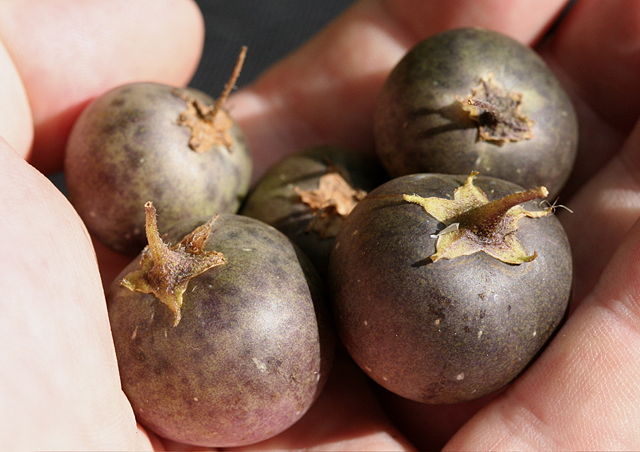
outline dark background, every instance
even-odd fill
[[[200,64],[190,85],[216,97],[223,88],[229,77],[241,45],[248,45],[247,59],[237,85],[242,86],[251,82],[273,63],[301,45],[353,2],[352,0],[328,0],[318,1],[286,0],[197,0],[204,17],[206,28],[204,51]]]

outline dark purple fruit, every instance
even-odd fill
[[[385,180],[385,175],[374,156],[357,153],[338,147],[330,146],[317,146],[286,157],[270,169],[262,178],[251,192],[241,210],[241,214],[258,219],[279,229],[301,248],[321,272],[325,272],[335,237],[346,217],[359,200],[365,196],[367,191],[373,189]]]
[[[152,207],[147,207],[150,245],[112,284],[108,298],[109,314],[123,388],[140,422],[161,436],[192,445],[223,447],[251,444],[273,436],[290,426],[304,414],[318,395],[325,381],[333,351],[333,345],[322,310],[318,281],[285,236],[273,228],[250,218],[225,213],[200,227],[169,249],[157,234]]]
[[[477,398],[500,388],[517,376],[543,346],[563,317],[570,295],[572,268],[570,249],[564,230],[549,207],[542,209],[538,200],[546,195],[544,187],[525,191],[510,182],[487,177],[417,174],[397,178],[375,189],[354,209],[337,237],[329,269],[339,332],[352,357],[374,380],[389,390],[406,398],[425,403],[452,403]]]
[[[384,85],[377,104],[374,131],[377,150],[383,163],[392,176],[419,173],[467,174],[472,171],[511,181],[525,187],[546,186],[554,199],[568,178],[575,158],[577,143],[577,121],[571,102],[558,81],[543,61],[533,50],[502,34],[477,28],[462,28],[437,34],[417,44],[395,67]]]
[[[171,224],[184,219],[209,217],[215,213],[235,212],[249,187],[252,163],[241,131],[222,106],[201,92],[154,83],[132,83],[113,89],[92,102],[83,112],[73,127],[66,150],[65,173],[71,200],[90,231],[102,242],[121,253],[137,254],[145,244],[144,215],[139,207],[151,199],[160,213],[160,230],[166,230]]]

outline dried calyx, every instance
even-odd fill
[[[521,112],[522,94],[508,91],[499,85],[490,76],[485,79],[481,79],[478,85],[472,89],[471,95],[461,100],[462,109],[468,113],[470,118],[478,124],[478,139],[501,145],[507,142],[515,142],[532,138],[533,121],[528,118]]]
[[[298,187],[294,187],[295,192],[300,196],[301,201],[307,205],[313,212],[314,216],[307,229],[316,233],[323,238],[335,237],[341,227],[343,219],[347,217],[360,200],[366,196],[366,191],[354,189],[334,167],[329,167],[327,173],[320,177],[317,189],[303,190]]]
[[[525,202],[546,197],[548,193],[544,186],[525,191],[514,193],[490,202],[484,192],[474,185],[473,181],[477,173],[473,172],[467,178],[464,184],[455,190],[452,199],[432,197],[426,198],[413,194],[403,194],[403,200],[422,206],[425,211],[447,227],[437,234],[436,251],[431,257],[434,262],[440,259],[450,259],[482,251],[503,262],[511,264],[519,264],[531,261],[537,256],[535,252],[528,254],[516,236],[519,220],[524,217],[538,218],[550,215],[553,211],[552,207],[539,211],[527,211],[520,204]]]
[[[145,206],[146,222],[146,232],[148,243],[142,253],[139,269],[127,274],[121,282],[123,286],[133,291],[152,294],[172,311],[174,318],[173,325],[177,326],[181,318],[181,309],[183,302],[183,295],[190,280],[209,269],[226,263],[225,258],[221,252],[209,251],[204,249],[211,232],[212,225],[215,218],[196,228],[179,242],[171,246],[164,243],[159,234],[156,219],[156,211],[151,202],[147,202]]]
[[[191,133],[189,140],[189,147],[196,152],[204,152],[216,147],[222,146],[230,151],[234,144],[231,132],[233,121],[223,107],[238,79],[246,56],[247,47],[243,46],[239,54],[231,76],[221,94],[212,106],[207,105],[186,92],[182,90],[175,90],[174,94],[184,100],[188,108],[179,115],[177,124],[189,128]]]

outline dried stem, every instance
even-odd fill
[[[222,107],[228,98],[235,85],[240,74],[243,66],[247,51],[247,46],[242,46],[232,73],[230,78],[226,84],[224,89],[221,94],[217,99],[214,105],[213,109],[211,113],[211,118],[215,118],[218,112]]]

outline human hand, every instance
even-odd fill
[[[640,355],[636,352],[639,339],[636,327],[639,301],[640,209],[640,130],[633,86],[637,57],[633,50],[640,40],[636,21],[638,6],[620,2],[603,4],[585,0],[576,4],[549,40],[540,44],[538,40],[566,2],[460,2],[445,5],[431,1],[361,2],[316,40],[269,73],[247,93],[241,93],[235,101],[261,106],[274,86],[281,86],[273,103],[281,108],[262,108],[264,116],[256,115],[255,125],[261,124],[263,150],[300,148],[318,141],[332,141],[363,150],[371,148],[371,116],[377,91],[392,65],[418,40],[445,29],[463,26],[480,26],[499,30],[525,43],[535,45],[570,93],[577,109],[581,132],[579,153],[573,175],[560,200],[576,213],[559,212],[571,242],[575,263],[574,293],[569,319],[536,362],[506,390],[477,401],[443,407],[418,404],[385,394],[388,412],[418,446],[434,450],[447,442],[450,449],[635,449],[640,442],[638,398],[640,390],[634,382],[640,370]],[[268,134],[293,117],[304,126],[293,133]],[[296,85],[282,80],[302,81]]]
[[[555,36],[539,49],[573,97],[580,118],[581,144],[576,169],[562,202],[573,208],[575,215],[559,214],[569,234],[575,258],[575,294],[570,318],[538,360],[504,392],[476,402],[445,407],[419,405],[393,398],[390,411],[421,447],[437,448],[449,439],[451,449],[560,449],[633,449],[640,441],[637,377],[640,373],[640,336],[636,327],[640,289],[640,224],[634,225],[640,211],[640,158],[634,151],[639,144],[633,50],[640,40],[636,24],[637,5],[613,1],[606,4],[582,0],[560,26]],[[91,245],[74,211],[47,182],[5,148],[0,151],[0,204],[7,209],[2,224],[2,248],[7,252],[0,283],[5,292],[2,325],[4,352],[4,385],[2,424],[20,440],[30,448],[43,447],[128,449],[177,447],[140,432],[119,385],[104,302]],[[384,2],[371,0],[358,3],[318,37],[234,97],[228,106],[247,134],[260,171],[283,155],[315,143],[334,142],[362,150],[372,149],[371,118],[375,96],[390,68],[412,44],[428,35],[452,27],[473,25],[496,29],[527,43],[535,43],[565,2],[555,0],[528,2],[489,1],[448,4],[415,0]],[[182,26],[165,19],[138,23],[140,36],[169,27],[182,27],[182,33],[159,33],[153,46],[168,46],[163,55],[183,56],[170,62],[156,54],[140,65],[143,49],[127,48],[131,66],[114,70],[112,61],[98,52],[77,56],[78,43],[65,48],[83,70],[68,72],[69,64],[39,59],[48,42],[75,28],[50,20],[51,31],[40,30],[35,45],[31,35],[17,34],[24,27],[28,2],[15,2],[0,18],[0,31],[8,49],[29,49],[22,60],[11,52],[32,104],[35,123],[35,144],[31,161],[44,170],[58,166],[68,126],[88,99],[119,83],[143,77],[175,84],[185,83],[196,59],[200,39],[197,15],[181,1],[172,6],[171,20],[184,11]],[[264,448],[410,449],[382,414],[359,371],[340,361],[323,396],[303,419],[286,432],[260,445]],[[31,129],[24,115],[12,114],[9,126],[0,131],[20,147]],[[85,27],[87,38],[96,30],[90,11],[99,11],[98,1],[68,8]],[[96,246],[103,276],[114,275],[127,260]],[[93,18],[119,25],[132,11],[109,2],[108,13]],[[138,6],[147,17],[151,3]],[[22,14],[22,23],[10,14]]]
[[[0,134],[13,148],[3,141],[0,145],[0,204],[5,210],[0,226],[2,250],[0,286],[7,295],[2,301],[3,313],[0,322],[3,345],[0,360],[2,368],[0,404],[1,442],[7,450],[63,449],[72,450],[111,450],[178,449],[184,446],[163,441],[137,427],[131,407],[121,389],[100,276],[107,283],[131,259],[115,254],[96,242],[94,247],[76,212],[55,187],[22,158],[45,174],[62,168],[64,144],[74,119],[92,98],[119,84],[136,80],[151,80],[174,85],[185,85],[195,69],[202,43],[202,20],[194,4],[188,1],[88,2],[6,1],[0,6],[0,34],[8,52],[0,51],[0,92],[4,93],[0,105]],[[323,442],[325,437],[358,437],[357,429],[384,430],[361,418],[382,419],[381,410],[366,389],[351,391],[333,379],[327,391],[342,400],[341,416],[321,423],[324,428],[313,428]],[[366,388],[365,378],[352,366],[340,363],[339,381]],[[355,427],[339,425],[348,415]],[[304,422],[319,423],[317,415],[310,415]],[[309,434],[307,444],[316,439]]]

